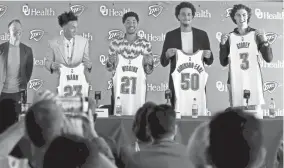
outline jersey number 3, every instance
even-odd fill
[[[240,58],[242,61],[241,66],[240,64],[240,68],[243,70],[245,70],[249,69],[249,59],[248,61],[249,54],[247,53],[240,53]]]
[[[199,88],[199,74],[195,73],[192,74],[188,73],[181,73],[181,89],[183,90],[187,90],[192,89],[190,90],[197,91]]]
[[[123,76],[121,79],[121,86],[120,90],[121,94],[136,94],[136,92],[137,78],[135,77],[131,77]]]
[[[82,85],[76,85],[70,86],[72,85],[68,85],[64,87],[64,96],[67,97],[72,96],[82,96]],[[74,95],[73,94],[74,91],[77,93]]]

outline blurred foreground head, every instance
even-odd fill
[[[37,102],[30,107],[26,115],[26,116],[25,120],[27,133],[29,138],[36,147],[41,147],[50,142],[57,136],[61,134],[61,129],[63,124],[64,116],[61,107],[56,104],[53,100],[43,100],[38,102]]]
[[[208,153],[209,155],[209,159],[216,168],[243,168],[255,166],[255,164],[262,164],[265,157],[265,150],[263,150],[262,145],[263,138],[262,134],[262,130],[260,121],[251,114],[245,112],[239,108],[228,108],[223,112],[218,114],[212,118],[209,125],[210,133]]]

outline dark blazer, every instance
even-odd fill
[[[184,145],[172,142],[167,141],[156,144],[150,145],[145,148],[139,152],[137,152],[131,157],[126,166],[126,168],[192,168],[191,162],[189,160],[188,155],[186,151],[186,147]]]
[[[172,96],[171,102],[174,107],[174,89],[171,74],[175,69],[176,67],[176,57],[174,56],[169,59],[166,58],[166,51],[170,48],[176,48],[181,50],[182,48],[181,34],[181,30],[182,29],[178,28],[176,29],[171,31],[167,33],[166,34],[165,40],[163,46],[162,53],[160,59],[161,65],[165,67],[170,63],[169,85],[169,88],[172,92]],[[206,32],[202,30],[192,27],[193,41],[193,52],[195,52],[199,50],[211,50],[210,48],[210,44],[208,36]],[[209,59],[205,58],[203,60],[205,64],[210,65],[213,63],[213,55],[211,51],[211,56]]]
[[[22,89],[26,90],[27,88],[27,84],[29,81],[31,77],[33,68],[33,53],[31,48],[26,45],[22,43],[19,44],[20,50],[20,76],[21,80],[20,89]],[[5,43],[0,44],[0,94],[1,94],[4,84],[6,78],[6,74],[7,66],[7,64],[6,66],[9,48],[9,42],[5,42]]]

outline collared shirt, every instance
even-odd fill
[[[109,44],[108,63],[106,64],[110,65],[111,69],[115,69],[116,68],[118,60],[116,56],[121,55],[126,58],[135,58],[141,55],[144,57],[143,60],[143,64],[144,66],[148,64],[148,65],[153,66],[154,62],[153,59],[152,48],[151,43],[144,38],[137,36],[137,39],[133,42],[129,42],[125,37],[115,38],[115,39],[111,41],[110,46]],[[110,59],[111,56],[114,59]],[[115,60],[113,61],[110,60]]]
[[[7,93],[16,93],[20,91],[20,85],[21,81],[20,74],[20,53],[19,42],[18,42],[14,45],[10,43],[9,44],[9,48],[8,52],[7,65],[6,78],[4,84],[4,86],[2,92]]]
[[[70,39],[72,40],[67,40],[64,36],[64,42],[65,56],[67,60],[71,61],[73,54],[74,42],[74,38]]]

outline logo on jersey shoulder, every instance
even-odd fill
[[[80,16],[84,11],[85,7],[82,5],[74,5],[70,6],[70,9],[75,15]]]
[[[37,29],[32,30],[30,32],[30,36],[29,40],[33,40],[32,39],[38,42],[39,41],[41,40],[44,35],[45,32],[43,30]]]
[[[264,92],[269,91],[267,92],[272,93],[277,89],[275,88],[282,86],[280,84],[274,81],[268,81],[264,83],[263,88]]]
[[[118,30],[114,29],[116,30],[111,30],[107,33],[109,34],[108,39],[111,40],[114,38],[119,38],[124,36],[124,32],[120,30]]]
[[[34,80],[30,80],[29,83],[29,89],[35,89],[33,90],[38,91],[43,85],[43,80],[39,79],[32,79]]]
[[[230,14],[233,8],[227,8],[226,11],[226,18],[230,17]]]
[[[163,10],[163,6],[156,4],[157,5],[153,5],[149,6],[148,10],[149,8],[149,15],[148,13],[149,17],[151,15],[155,17],[157,17],[161,14]]]
[[[272,32],[268,32],[267,34],[266,32],[267,39],[269,44],[272,45],[276,40],[278,36],[278,34]]]
[[[0,5],[0,17],[2,17],[6,12],[8,8],[6,5]]]
[[[160,56],[158,55],[153,55],[154,65],[154,67],[158,67],[160,64]]]

